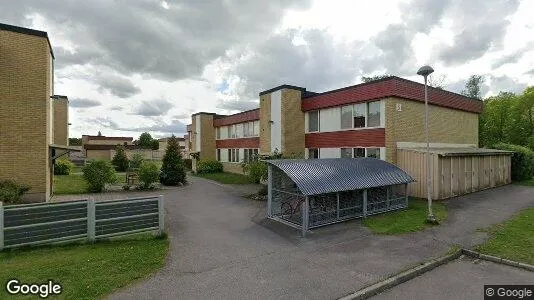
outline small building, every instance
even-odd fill
[[[24,200],[28,202],[39,202],[48,201],[53,191],[53,167],[55,159],[77,149],[68,146],[68,97],[54,94],[54,55],[47,32],[4,24],[0,25],[0,165],[0,180],[13,180],[18,183],[28,185],[31,189],[24,195]]]
[[[366,216],[404,208],[408,205],[407,185],[413,181],[412,177],[398,167],[385,161],[373,158],[338,158],[334,159],[306,160],[302,159],[267,160],[268,165],[268,217],[275,220],[302,230],[303,237],[309,229]]]
[[[183,137],[175,137],[178,142],[179,148],[181,153],[184,158],[186,154],[186,138],[185,136]],[[158,151],[161,152],[161,157],[163,156],[167,147],[168,143],[169,137],[165,137],[167,138],[162,138],[158,140],[159,144],[159,148]]]
[[[113,159],[115,149],[117,145],[122,145],[128,148],[136,147],[133,144],[133,137],[111,137],[100,135],[82,135],[82,147],[86,160],[100,159],[109,160]]]

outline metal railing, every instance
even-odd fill
[[[0,201],[0,249],[30,245],[47,244],[68,241],[86,240],[93,243],[97,239],[157,230],[160,235],[164,233],[164,207],[163,196],[147,197],[108,201],[97,201],[93,199],[64,202],[15,205],[4,206]]]

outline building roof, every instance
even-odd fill
[[[424,85],[420,83],[394,76],[391,76],[386,78],[343,88],[329,91],[304,98],[301,105],[302,111],[307,111],[336,106],[367,101],[389,97],[395,97],[424,102]],[[481,100],[465,96],[438,88],[428,87],[428,100],[430,104],[444,107],[457,109],[470,112],[478,113],[482,113],[483,104]]]
[[[84,144],[83,147],[86,150],[112,150],[116,149],[118,145],[122,146],[126,149],[128,150],[143,149],[150,149],[148,148],[144,148],[138,145],[125,145],[119,144],[115,145],[101,144]]]
[[[414,181],[414,179],[404,171],[392,164],[385,161],[373,158],[335,158],[331,159],[298,159],[276,160],[266,160],[266,162],[278,168],[285,173],[294,181],[301,192],[305,195],[313,195],[336,192],[402,184],[406,184]]]
[[[100,136],[82,135],[82,139],[83,137],[87,137],[88,140],[114,140],[129,141],[133,141],[133,137],[112,137]]]
[[[214,127],[224,126],[228,125],[257,120],[259,120],[260,117],[259,112],[259,108],[255,108],[257,109],[254,109],[238,113],[235,114],[214,119],[213,123]]]
[[[171,138],[169,137],[164,137],[166,138],[161,138],[157,140],[159,141],[167,141]],[[183,137],[176,137],[175,136],[176,140],[180,141],[184,141],[186,139]]]
[[[50,51],[51,55],[54,60],[55,58],[53,51],[47,32],[17,26],[1,23],[0,24],[0,30],[2,30],[14,32],[46,38]]]
[[[430,148],[430,153],[442,156],[465,156],[470,155],[468,156],[476,155],[474,156],[491,155],[495,155],[499,154],[506,155],[511,155],[514,153],[511,151],[500,150],[494,149],[480,148],[468,147],[463,148]],[[419,147],[415,148],[401,148],[399,149],[410,151],[421,152],[425,153],[427,150],[423,147]]]

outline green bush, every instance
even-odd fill
[[[139,181],[141,182],[140,188],[143,189],[147,189],[151,188],[152,184],[158,181],[159,177],[159,171],[158,167],[154,162],[144,161],[141,165],[138,172]]]
[[[89,192],[102,192],[106,184],[110,184],[116,182],[117,178],[116,173],[113,166],[109,161],[99,160],[94,160],[82,167],[83,177],[87,182],[89,187]]]
[[[116,153],[112,160],[112,164],[114,165],[116,170],[120,172],[126,172],[129,166],[129,163],[125,150],[124,146],[120,145],[118,145],[116,149]]]
[[[503,150],[513,151],[514,153],[511,160],[512,163],[511,170],[512,181],[518,181],[529,180],[534,177],[534,152],[528,148],[522,146],[510,144],[500,143],[493,146],[493,148]]]
[[[139,153],[134,153],[136,154],[133,154],[130,160],[130,168],[134,169],[138,169],[144,161],[144,157],[143,154]]]
[[[183,160],[180,151],[179,145],[177,140],[173,135],[168,141],[167,147],[163,158],[160,176],[160,182],[165,185],[170,185],[172,186],[186,183],[186,174]]]
[[[184,165],[187,170],[192,170],[192,159],[183,159]]]
[[[250,178],[251,182],[256,183],[260,183],[266,181],[268,176],[268,168],[266,163],[262,161],[256,160],[249,162],[242,165],[244,173]]]
[[[4,180],[0,182],[0,201],[9,204],[14,204],[21,203],[22,201],[23,194],[30,189],[27,185],[19,184],[11,180]]]
[[[214,160],[206,160],[204,161],[198,161],[197,164],[197,168],[196,172],[199,174],[216,173],[223,172],[223,166],[221,162]]]
[[[54,175],[69,175],[72,170],[74,166],[73,163],[68,160],[69,159],[58,159],[55,161],[54,168]]]

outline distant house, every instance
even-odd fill
[[[182,155],[185,159],[185,154],[186,144],[185,137],[176,137],[177,141],[178,141],[179,147],[181,151]],[[158,140],[159,142],[159,151],[164,153],[167,147],[168,143],[169,137],[165,138],[162,138]]]
[[[115,150],[118,145],[123,145],[127,149],[134,149],[138,147],[133,144],[133,137],[110,137],[99,135],[94,136],[90,135],[82,135],[82,147],[86,160],[102,159],[107,160],[111,160],[115,154]]]
[[[30,186],[30,191],[25,194],[25,201],[32,202],[39,202],[48,201],[53,191],[53,168],[54,160],[75,149],[68,146],[68,98],[64,96],[54,95],[54,55],[46,32],[4,24],[0,24],[0,159],[0,180],[11,180]]]

